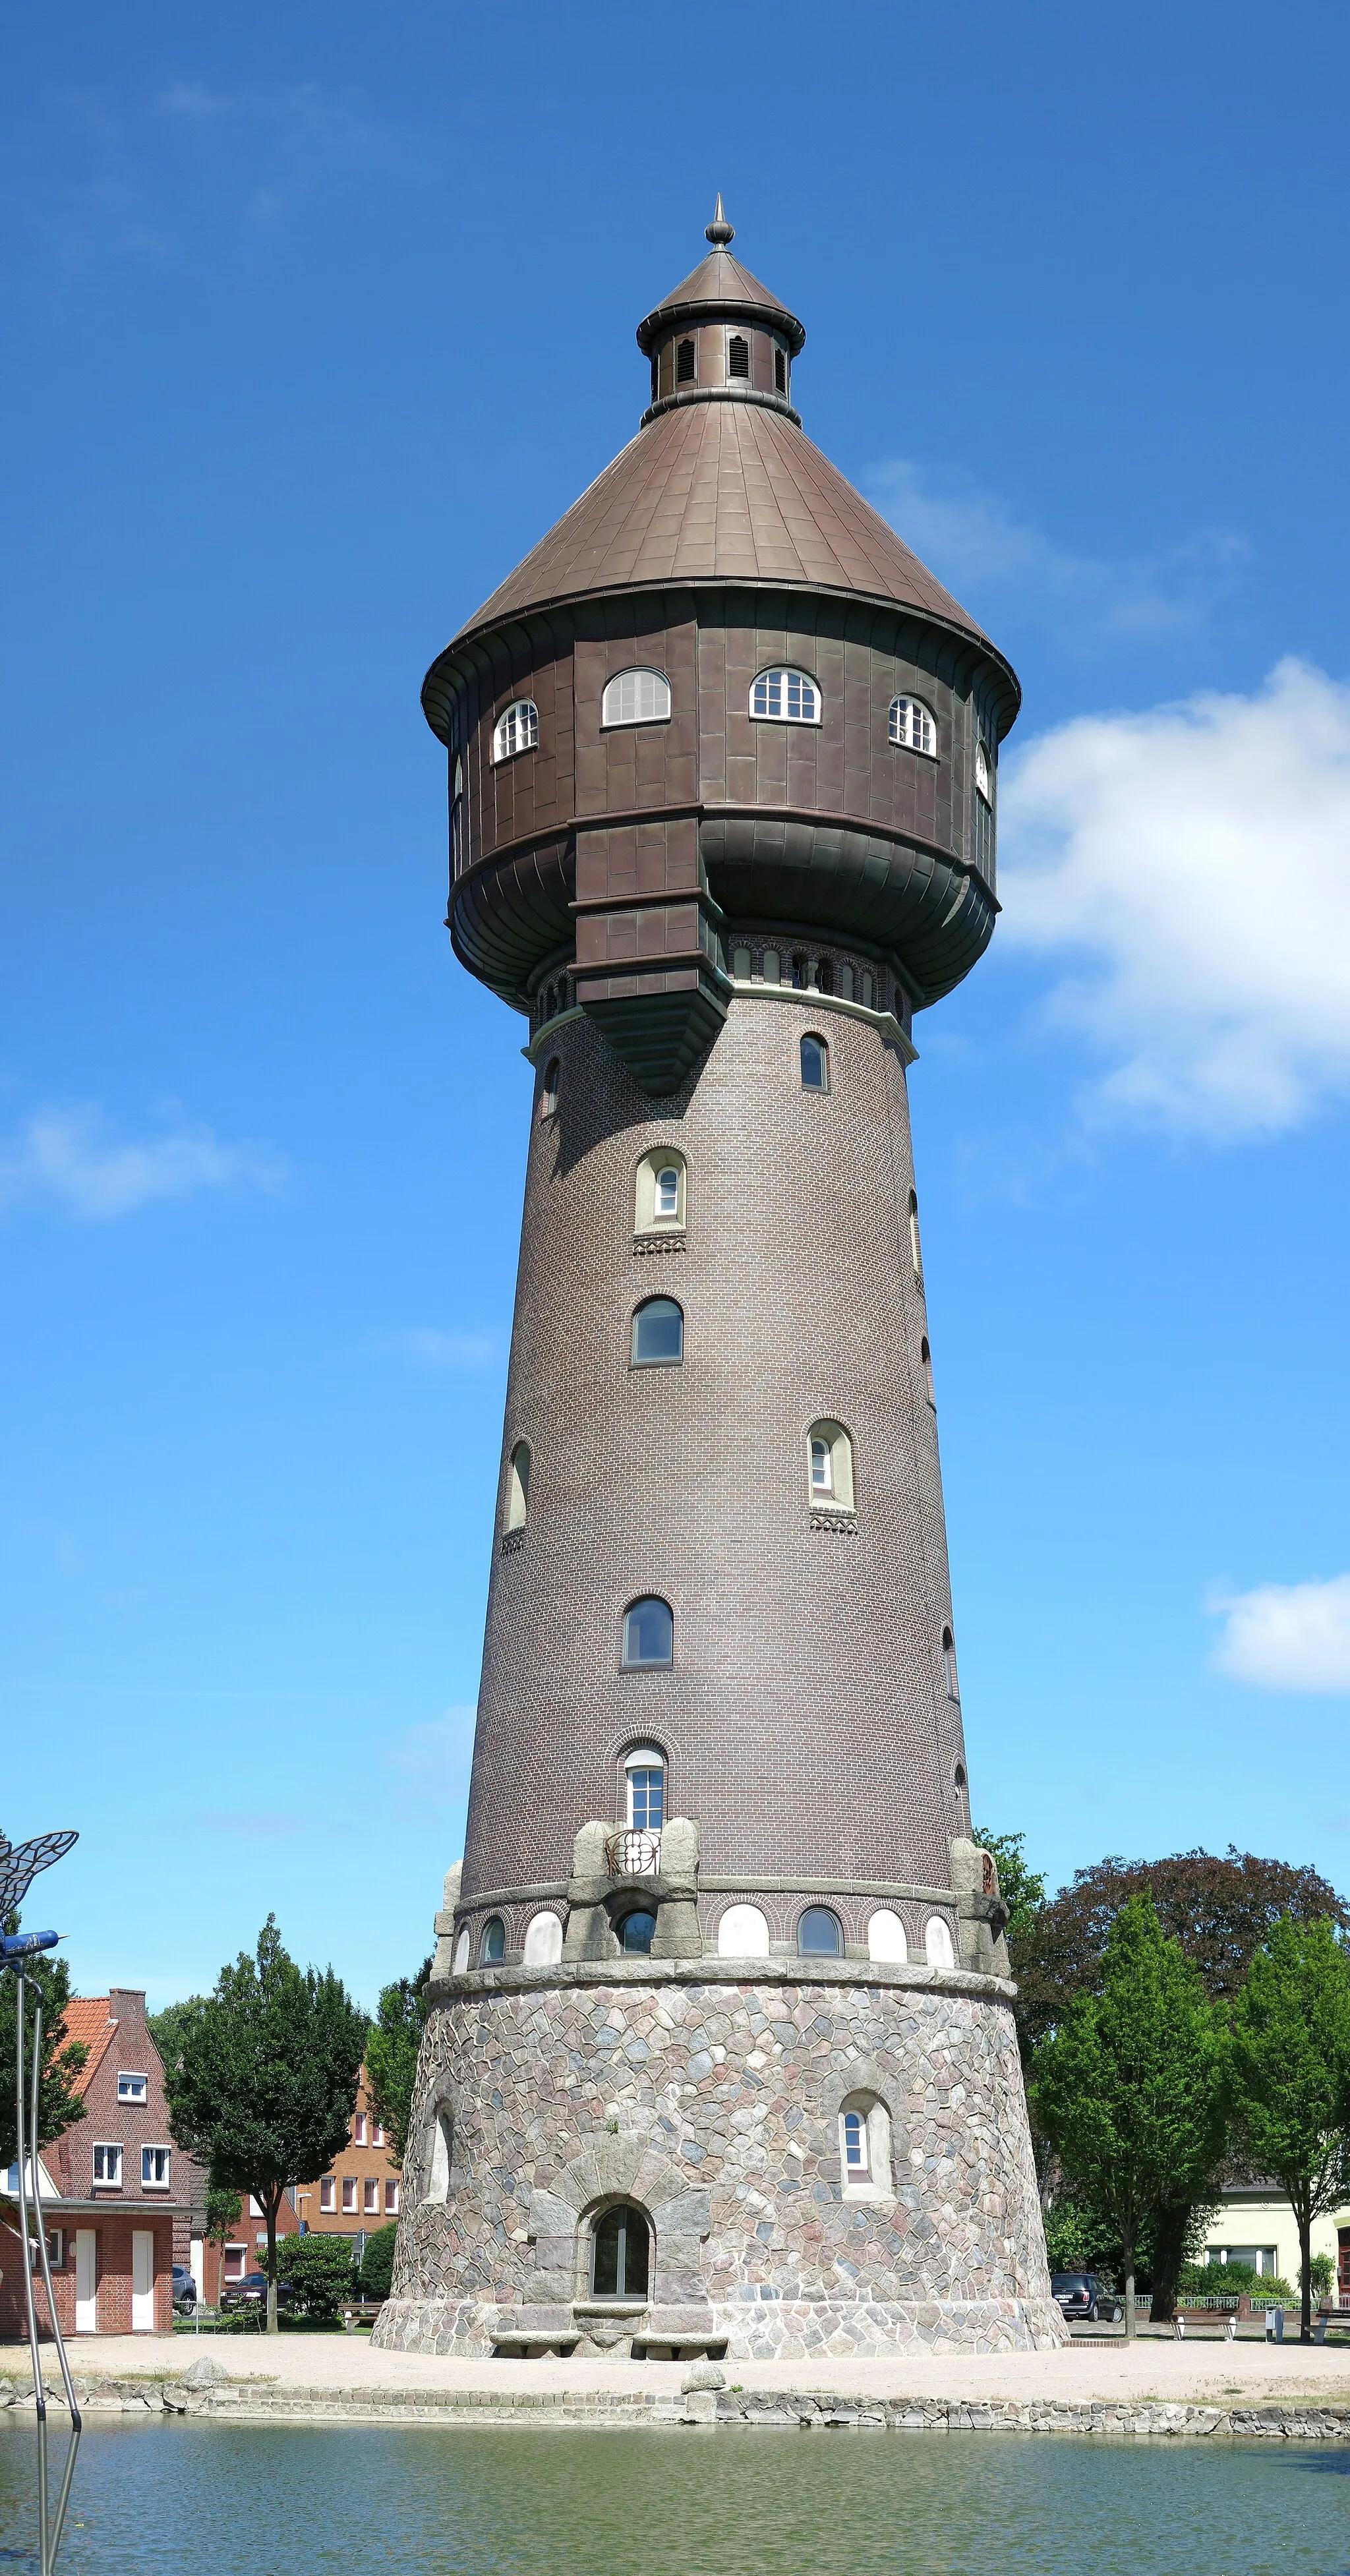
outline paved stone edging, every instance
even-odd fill
[[[930,2398],[858,2402],[826,2391],[695,2391],[679,2397],[642,2392],[352,2389],[300,2389],[232,2380],[192,2389],[176,2379],[75,2379],[80,2408],[89,2415],[180,2416],[237,2422],[392,2423],[672,2427],[1005,2433],[1153,2438],[1282,2439],[1350,2444],[1350,2405],[1211,2407],[1189,2404],[1031,2400],[983,2404]],[[32,2413],[31,2388],[22,2380],[0,2380],[0,2411],[13,2421]]]

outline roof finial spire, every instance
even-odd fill
[[[722,196],[719,190],[717,195],[714,219],[705,229],[705,237],[716,248],[725,248],[734,239],[734,229],[724,216]]]

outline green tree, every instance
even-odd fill
[[[185,2034],[199,2016],[206,1999],[199,1996],[193,1996],[146,2016],[147,2027],[154,2041],[167,2074],[180,2064]]]
[[[1100,1995],[1078,1995],[1034,2055],[1032,2089],[1039,2117],[1071,2181],[1117,2227],[1122,2250],[1127,2338],[1135,2333],[1135,2286],[1138,2251],[1146,2229],[1167,2209],[1206,2198],[1225,2151],[1227,2126],[1225,2038],[1220,2018],[1205,1996],[1202,1980],[1176,1941],[1165,1936],[1152,1902],[1138,1894],[1127,1901],[1113,1922],[1105,1947]]]
[[[1235,2108],[1256,2163],[1277,2181],[1291,2203],[1298,2229],[1301,2260],[1301,2341],[1310,2340],[1312,2285],[1310,2235],[1312,2222],[1350,2196],[1350,1958],[1330,1919],[1307,1924],[1282,1916],[1252,1962],[1233,2015],[1232,2060]]]
[[[375,2231],[368,2237],[360,2269],[360,2286],[363,2297],[372,2301],[386,2299],[390,2293],[397,2227],[395,2222]]]
[[[306,2314],[318,2322],[332,2321],[345,2301],[353,2300],[358,2287],[350,2240],[343,2235],[310,2232],[286,2239],[284,2262],[285,2274]]]
[[[377,2020],[368,2034],[365,2062],[368,2092],[376,2120],[384,2126],[395,2163],[402,2169],[406,2158],[410,2115],[420,2044],[426,2021],[425,1991],[433,1962],[429,1956],[415,1980],[399,1979],[381,1990]]]
[[[1029,1869],[1024,1856],[1025,1837],[1021,1834],[995,1835],[975,1829],[973,1840],[989,1852],[997,1865],[1000,1895],[1009,1908],[1006,1936],[1011,1952],[1014,1942],[1029,1944],[1036,1918],[1046,1901],[1044,1876]]]
[[[41,1995],[43,2023],[36,2148],[47,2146],[87,2114],[75,2083],[88,2058],[85,2045],[67,2040],[64,2012],[71,1995],[68,1963],[49,1954],[25,1960],[24,1971],[29,1987]],[[17,1978],[11,1970],[0,1973],[0,2170],[7,2170],[17,2155],[16,2100]],[[34,1995],[30,1990],[25,2004],[25,2104],[30,2103],[33,2065]],[[8,1934],[19,1930],[20,1917],[15,1913],[4,1920],[3,1928]]]
[[[300,1970],[283,1948],[275,1918],[269,1915],[252,1958],[244,1953],[219,1976],[215,1990],[183,2033],[181,2058],[166,2080],[173,2140],[207,2166],[211,2186],[256,2196],[267,2224],[268,2332],[276,2333],[276,2219],[288,2185],[318,2180],[347,2142],[367,2030],[366,2018],[331,1971]]]

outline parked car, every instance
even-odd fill
[[[1087,2272],[1061,2272],[1051,2276],[1051,2290],[1066,2320],[1081,2319],[1096,2322],[1101,2315],[1113,2322],[1120,2322],[1124,2314],[1123,2307],[1117,2295],[1101,2277]]]
[[[190,2310],[195,2307],[198,2297],[197,2284],[188,2267],[175,2263],[172,2268],[173,2276],[172,2300],[174,2308]]]
[[[223,2287],[219,2303],[223,2309],[254,2306],[266,2302],[268,2285],[266,2273],[256,2270]],[[290,2305],[294,2296],[293,2284],[280,2279],[277,2284],[277,2296],[278,2308]]]

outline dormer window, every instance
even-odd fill
[[[748,342],[743,335],[736,333],[730,338],[728,346],[728,371],[731,378],[748,378],[750,371]]]
[[[665,676],[653,669],[637,668],[617,674],[606,685],[602,698],[601,723],[606,728],[669,720],[671,713],[671,691]]]
[[[538,708],[532,700],[521,700],[510,705],[498,720],[494,733],[494,761],[499,763],[537,746],[539,737]]]
[[[801,671],[789,668],[775,668],[760,673],[752,684],[750,711],[753,718],[817,725],[822,721],[820,693],[813,679]]]
[[[695,382],[695,343],[690,337],[680,341],[677,348],[676,381],[681,385]]]
[[[120,2104],[146,2104],[148,2099],[148,2079],[145,2073],[119,2072],[117,2080],[117,2097]]]
[[[937,727],[931,712],[921,701],[898,695],[891,703],[889,713],[889,738],[894,743],[932,758],[937,756]]]

